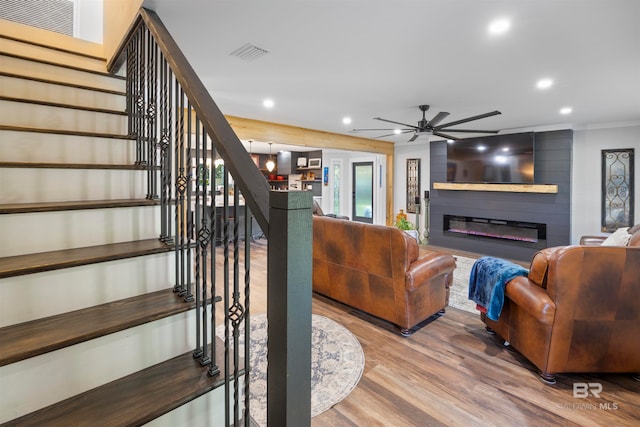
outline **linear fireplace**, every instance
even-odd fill
[[[444,215],[443,228],[444,234],[454,236],[484,239],[501,239],[506,240],[532,248],[542,248],[546,247],[546,225],[544,224],[519,221],[512,221],[497,219],[491,219],[451,215]]]

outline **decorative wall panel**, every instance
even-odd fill
[[[601,223],[603,232],[612,232],[621,227],[627,227],[633,225],[634,211],[634,202],[633,198],[634,190],[633,186],[634,182],[634,149],[622,149],[618,150],[602,150],[602,221]]]

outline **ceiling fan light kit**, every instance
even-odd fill
[[[429,105],[420,105],[419,108],[422,113],[422,119],[418,121],[417,125],[413,125],[386,119],[379,117],[373,119],[402,126],[405,128],[397,129],[353,129],[354,132],[365,131],[393,131],[393,133],[375,137],[382,138],[407,133],[413,133],[408,142],[412,142],[422,135],[434,135],[449,140],[456,140],[461,139],[448,133],[490,133],[497,134],[498,130],[457,129],[450,127],[501,114],[501,112],[497,110],[482,114],[442,124],[439,124],[451,113],[445,112],[439,112],[430,120],[426,120],[426,113],[430,107]]]

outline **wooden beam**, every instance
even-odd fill
[[[376,140],[316,130],[268,122],[232,116],[225,116],[240,139],[248,139],[277,142],[283,144],[324,149],[336,149],[377,153],[393,156],[394,144],[389,142]]]
[[[540,193],[553,194],[558,193],[558,185],[550,184],[500,184],[480,183],[476,184],[472,183],[449,183],[435,182],[432,187],[437,190],[451,190],[482,191],[505,192],[536,193]]]

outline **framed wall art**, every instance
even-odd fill
[[[634,149],[616,149],[614,150],[602,150],[602,209],[601,226],[603,232],[612,232],[621,227],[633,226],[634,216]]]
[[[420,199],[420,159],[407,159],[406,168],[406,184],[407,188],[406,199],[406,212],[411,213],[419,213]]]

